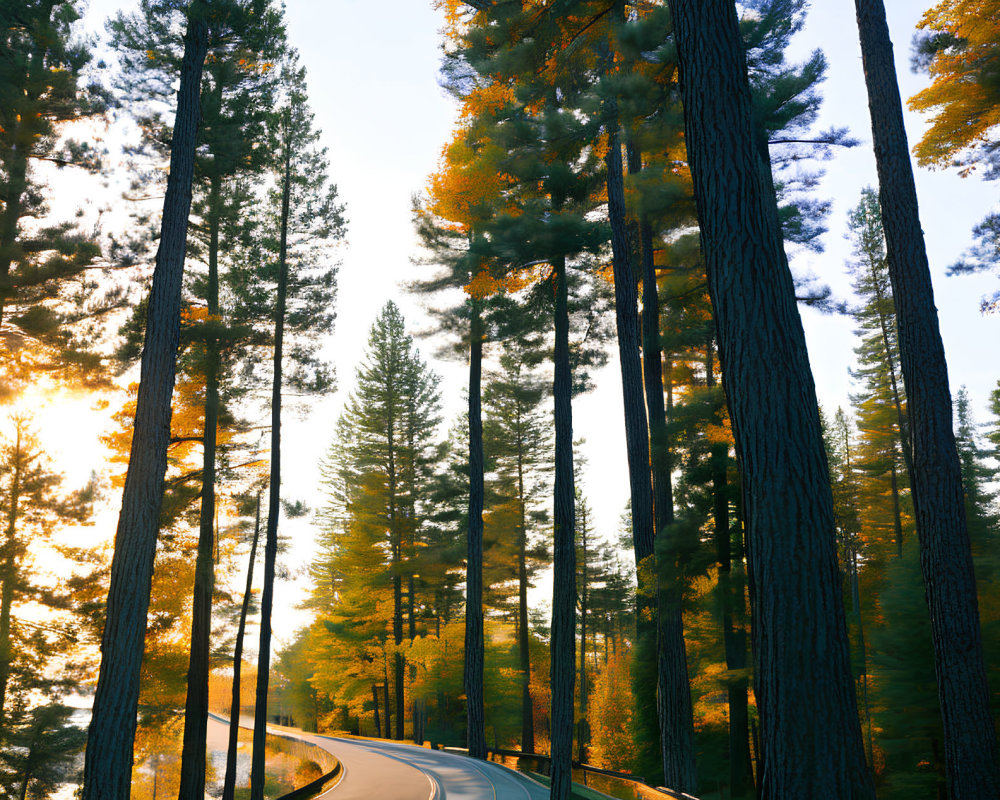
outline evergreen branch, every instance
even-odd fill
[[[813,139],[796,139],[792,138],[782,139],[768,139],[768,145],[785,144],[814,144],[843,146],[847,148],[853,147],[858,144],[857,140],[849,138],[845,139],[834,137],[821,137]]]

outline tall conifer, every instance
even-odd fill
[[[930,611],[937,679],[943,720],[949,791],[954,800],[1000,795],[1000,773],[994,720],[990,714],[974,575],[963,499],[960,464],[955,446],[946,359],[941,338],[908,147],[890,37],[883,0],[855,0],[870,112],[889,271],[897,312],[900,359],[908,403],[913,455],[912,487],[923,574]]]
[[[773,795],[872,797],[872,786],[866,770],[851,678],[834,539],[832,503],[818,411],[791,276],[784,256],[775,196],[751,117],[750,93],[734,5],[727,0],[693,3],[688,0],[670,0],[678,52],[688,155],[694,183],[723,374],[741,468],[748,541],[757,697],[762,720],[761,784]],[[778,463],[797,466],[777,474],[768,466]],[[741,188],[733,197],[733,179]]]

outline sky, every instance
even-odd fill
[[[397,302],[413,331],[428,325],[419,300],[407,294],[400,284],[421,274],[410,260],[420,255],[411,223],[411,196],[423,189],[454,126],[455,106],[438,84],[441,17],[428,0],[286,0],[289,37],[307,69],[311,101],[350,222],[340,273],[338,323],[327,352],[337,365],[339,388],[335,395],[313,403],[306,418],[288,418],[284,426],[284,496],[318,503],[318,462],[331,443],[334,423],[363,354],[369,328],[387,299]],[[968,245],[971,227],[996,205],[998,185],[959,177],[953,172],[916,169],[917,186],[953,390],[966,383],[979,419],[985,419],[987,397],[1000,375],[996,345],[1000,317],[981,317],[978,298],[994,289],[995,276],[945,278],[944,271]],[[845,239],[847,210],[857,204],[862,187],[876,184],[866,97],[852,3],[828,1],[812,5],[807,25],[793,45],[791,58],[801,60],[816,47],[825,50],[830,67],[822,92],[825,101],[816,129],[847,125],[862,144],[825,164],[827,173],[816,194],[834,200],[823,254],[794,254],[795,268],[816,273],[843,297],[851,290],[845,267],[851,248]],[[589,463],[583,482],[598,534],[615,536],[628,494],[620,380],[615,358],[596,377],[596,390],[574,401],[574,434],[587,440],[582,450]],[[852,320],[802,310],[819,400],[828,411],[847,405],[855,341]],[[886,0],[902,95],[908,98],[926,84],[926,78],[909,70],[910,40],[928,0]],[[437,361],[433,341],[422,341],[419,346],[443,378],[446,418],[453,419],[462,409],[465,363]],[[293,570],[309,561],[312,531],[309,521],[297,521],[284,527],[296,542],[288,561]],[[118,0],[92,0],[84,24],[98,32],[109,15],[135,4]],[[277,589],[276,604],[290,614],[303,588],[301,581]],[[927,120],[908,111],[906,120],[911,144],[919,138]],[[284,625],[275,631],[279,639],[291,633]]]

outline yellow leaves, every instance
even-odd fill
[[[603,264],[597,268],[596,273],[597,277],[613,287],[614,283],[613,264],[609,262]]]
[[[936,53],[929,66],[932,84],[912,97],[908,103],[911,109],[933,113],[931,125],[913,149],[919,164],[926,166],[948,166],[962,150],[971,150],[985,142],[991,130],[1000,124],[1000,92],[991,77],[1000,54],[1000,0],[944,0],[925,13],[918,27],[931,32],[952,37],[957,44]],[[963,170],[964,175],[975,167],[970,165]]]
[[[734,443],[729,416],[726,414],[721,425],[709,423],[705,427],[705,436],[707,441],[713,444],[732,444]]]
[[[428,209],[434,216],[451,223],[455,223],[454,229],[466,232],[478,221],[492,217],[505,191],[514,180],[500,170],[502,152],[495,145],[486,145],[474,151],[468,144],[465,130],[460,128],[452,142],[443,149],[440,170],[430,177],[427,191],[429,199]]]
[[[476,299],[483,299],[501,294],[515,294],[547,278],[551,272],[551,266],[547,264],[541,264],[526,268],[513,270],[498,278],[490,274],[488,270],[481,270],[464,288],[467,294]]]
[[[502,282],[492,277],[487,270],[483,270],[476,275],[465,287],[465,292],[475,299],[481,300],[499,293],[503,286]]]
[[[464,100],[460,114],[461,119],[467,121],[485,115],[494,114],[506,106],[515,103],[515,96],[513,86],[494,82],[474,89]]]
[[[274,66],[273,62],[262,62],[258,63],[246,58],[239,58],[236,64],[246,72],[251,73],[267,74]]]
[[[146,51],[146,56],[148,60],[155,60],[156,58],[156,54],[154,50],[150,49]]]

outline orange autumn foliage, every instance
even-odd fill
[[[947,166],[964,151],[971,151],[987,142],[990,134],[1000,123],[1000,97],[995,78],[997,60],[1000,56],[1000,0],[943,0],[925,13],[918,28],[951,37],[955,44],[936,52],[928,67],[932,80],[931,85],[913,96],[908,103],[912,109],[933,113],[931,125],[914,148],[919,164],[926,166]],[[975,168],[974,163],[962,163],[965,174]]]

